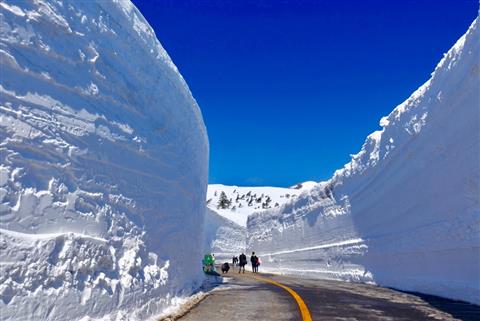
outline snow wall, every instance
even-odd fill
[[[231,258],[235,255],[237,256],[243,252],[245,252],[246,246],[246,228],[239,225],[222,216],[211,209],[207,208],[206,210],[205,229],[205,243],[204,245],[205,253],[214,253],[216,258],[216,263],[231,262]]]
[[[127,0],[55,1],[51,0],[21,1],[0,1],[0,59],[1,63],[0,110],[0,306],[1,320],[77,320],[85,317],[128,320],[144,320],[161,312],[178,297],[189,294],[202,280],[201,264],[208,165],[208,139],[200,111],[185,82],[139,11]]]
[[[329,181],[321,183],[310,192],[305,193],[279,210],[250,215],[247,226],[249,251],[255,250],[262,259],[262,268],[282,273],[303,274],[324,278],[369,282],[411,291],[417,291],[480,304],[480,79],[480,44],[479,17],[441,60],[430,79],[379,123],[383,129],[369,135],[362,148],[343,169],[338,170]]]

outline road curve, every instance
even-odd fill
[[[300,295],[289,287],[285,285],[273,280],[270,278],[262,277],[257,274],[253,274],[252,276],[255,280],[272,284],[287,291],[295,300],[297,304],[300,311],[301,319],[303,321],[312,321],[311,315],[309,310],[305,303]]]
[[[193,321],[206,320],[212,321],[237,320],[246,321],[273,320],[277,321],[288,320],[317,320],[346,320],[350,321],[359,320],[385,321],[390,320],[463,320],[467,321],[480,320],[480,307],[462,302],[453,301],[431,296],[404,293],[394,290],[371,285],[267,274],[253,274],[248,272],[243,274],[230,270],[225,279],[228,285],[214,290],[201,302],[179,320],[186,321]]]

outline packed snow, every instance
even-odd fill
[[[279,209],[254,214],[249,217],[247,227],[249,250],[255,250],[262,259],[262,269],[283,273],[304,274],[316,277],[375,283],[405,290],[422,292],[480,304],[480,44],[479,17],[442,59],[428,81],[379,122],[382,129],[368,136],[361,150],[329,180],[320,184]]]
[[[0,306],[2,320],[143,320],[153,318],[199,285],[203,278],[201,264],[208,163],[208,140],[200,111],[185,82],[141,14],[128,0],[56,1],[52,0],[18,1],[0,1],[0,66],[2,71],[0,89]]]
[[[206,209],[205,230],[205,234],[204,253],[213,253],[218,260],[223,260],[232,258],[235,254],[237,256],[246,250],[246,228],[239,225],[223,217],[210,209]]]

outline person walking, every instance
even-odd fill
[[[243,268],[243,273],[245,273],[245,266],[247,263],[247,259],[245,254],[243,252],[239,257],[239,266],[240,266],[238,274],[239,273],[242,271]]]
[[[252,254],[250,260],[252,265],[252,269],[253,273],[257,273],[258,271],[258,258],[255,254],[255,252],[252,252]]]

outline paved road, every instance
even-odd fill
[[[276,281],[288,287],[299,295],[307,305],[312,320],[343,320],[347,321],[362,320],[464,320],[469,321],[480,320],[480,307],[464,303],[428,296],[420,296],[364,284],[358,284],[335,281],[259,274],[261,277]],[[302,320],[300,309],[294,297],[284,289],[272,284],[257,279],[250,273],[240,274],[230,271],[227,278],[228,286],[215,290],[180,320],[185,321],[207,320],[212,321],[237,320],[246,321],[273,320],[277,321],[288,320]]]

